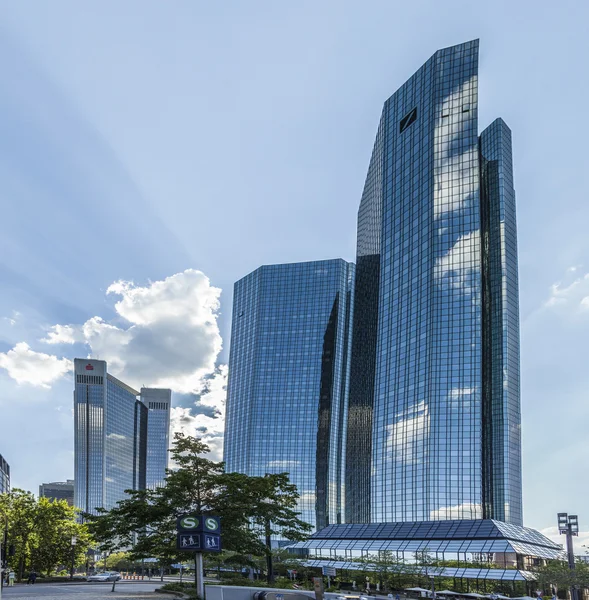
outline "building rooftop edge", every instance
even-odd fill
[[[475,524],[492,523],[502,539],[518,541],[554,549],[563,549],[560,545],[535,529],[530,528],[492,519],[472,519],[467,520],[412,521],[402,522],[362,523],[353,523],[331,524],[315,532],[310,536],[308,541],[315,541],[329,539],[406,539],[419,540],[474,539],[497,538],[496,535],[483,535],[483,532],[463,531],[452,534],[448,530],[445,534],[432,529],[446,526],[457,528],[461,524]],[[377,529],[386,527],[405,530],[404,531],[387,536],[381,534],[375,535]],[[415,531],[429,525],[429,531]],[[540,537],[538,539],[526,538],[526,534]],[[341,530],[342,536],[337,536],[337,529]],[[370,528],[370,532],[361,530]],[[360,532],[354,535],[354,530]]]
[[[346,264],[355,266],[355,262],[351,261],[338,257],[339,258],[324,259],[304,261],[297,261],[281,263],[273,263],[260,265],[237,280],[240,281],[259,271],[263,269],[276,267],[302,265],[310,265],[314,264],[335,262],[340,261]]]
[[[107,371],[107,379],[113,383],[119,386],[136,396],[140,396],[140,392],[136,390],[127,384],[118,379],[109,373]]]

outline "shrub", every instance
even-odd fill
[[[190,598],[198,599],[199,597],[197,596],[194,584],[182,582],[173,582],[163,585],[159,589],[168,591],[184,593]]]

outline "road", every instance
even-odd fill
[[[167,594],[154,594],[154,591],[162,585],[160,581],[142,583],[122,581],[124,582],[117,582],[115,592],[111,593],[112,583],[35,584],[35,585],[18,584],[13,587],[4,587],[2,591],[2,600],[16,599],[21,600],[40,598],[47,600],[60,600],[66,596],[71,596],[73,600],[93,600],[104,596],[104,600],[132,600],[146,598],[154,600],[173,600],[174,596]]]

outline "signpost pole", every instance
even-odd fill
[[[204,600],[205,596],[204,581],[203,556],[201,552],[195,552],[195,587],[197,595],[201,600]]]
[[[327,577],[327,588],[329,589],[331,586],[331,577],[335,577],[336,575],[336,569],[333,567],[329,566],[325,566],[323,567],[322,568],[322,574]]]
[[[195,589],[196,593],[198,590],[198,579],[199,581],[198,574],[198,559],[197,561],[198,554],[199,553],[195,552],[194,569],[194,581]]]
[[[220,552],[222,547],[221,540],[221,526],[219,517],[203,515],[187,514],[177,518],[177,550],[194,551],[194,559],[195,573],[194,577],[196,594],[201,600],[205,600],[204,568],[203,563],[203,551],[208,552]]]
[[[323,581],[322,577],[314,577],[313,579],[315,595],[315,600],[324,600],[324,590]]]

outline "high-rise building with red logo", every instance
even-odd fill
[[[150,406],[154,401],[143,402],[142,393],[151,398],[149,388],[143,388],[141,393],[107,372],[107,362],[99,360],[74,359],[74,419],[75,435],[74,472],[75,476],[74,495],[74,505],[85,512],[95,513],[97,508],[110,509],[126,497],[125,490],[146,489],[148,471],[152,480],[164,480],[167,461],[170,398],[171,390],[155,390],[165,394],[166,400],[159,399],[156,409]],[[159,418],[162,413],[167,417],[163,419]],[[161,408],[165,402],[167,408]]]

